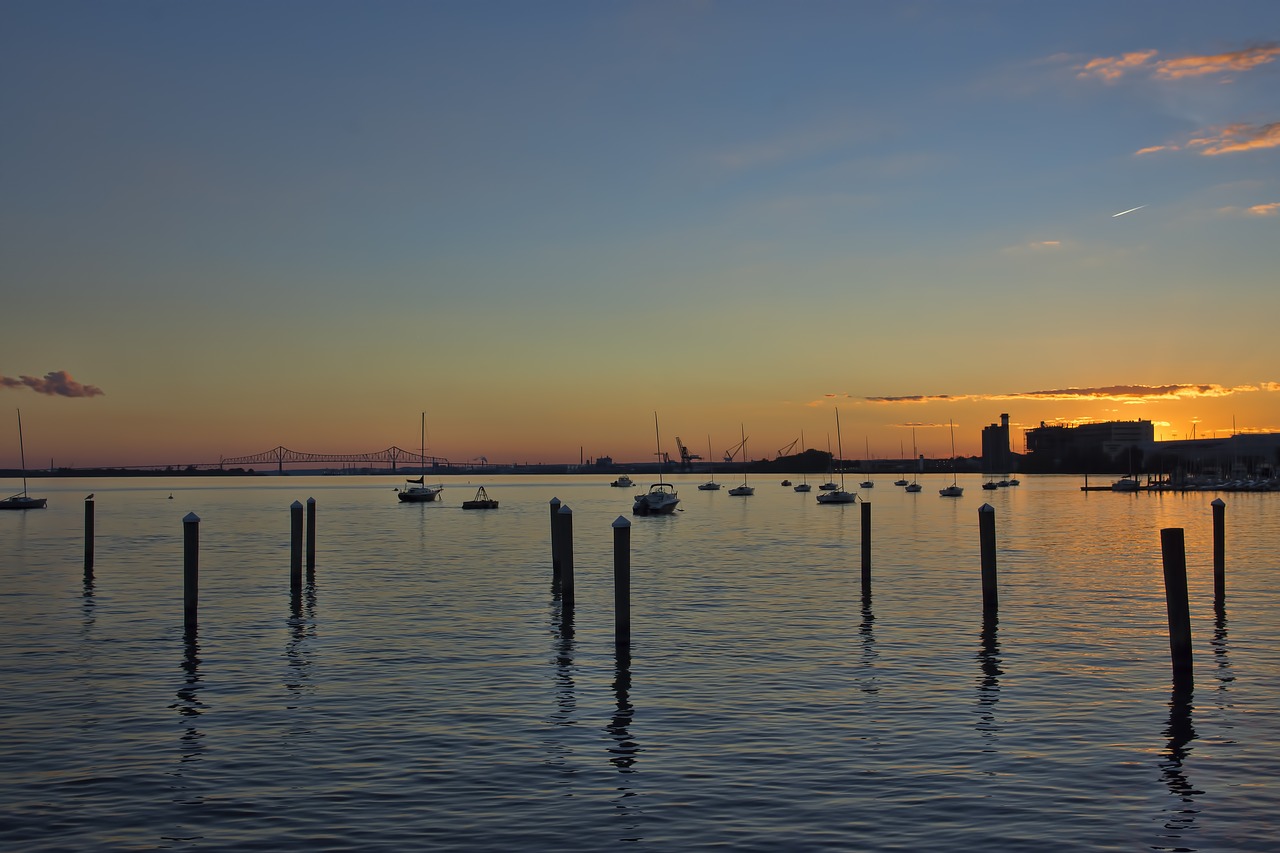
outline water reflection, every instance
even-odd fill
[[[554,726],[567,727],[575,725],[577,714],[576,684],[574,678],[574,655],[575,649],[573,615],[572,606],[564,606],[559,600],[553,600],[551,614],[554,631],[554,640],[552,648],[555,673],[555,708],[547,721]],[[566,740],[552,738],[548,740],[549,754],[546,763],[570,774],[575,771],[567,765],[571,750]]]
[[[316,593],[314,584],[307,584],[301,595],[291,595],[291,614],[287,622],[289,638],[285,647],[285,659],[288,668],[284,685],[289,694],[291,704],[287,706],[290,710],[297,708],[296,700],[314,692],[311,661],[307,653],[307,642],[317,637],[316,605]],[[293,733],[306,735],[309,731],[298,729]]]
[[[978,682],[977,704],[979,718],[975,728],[987,739],[994,740],[999,728],[994,715],[995,706],[999,699],[1000,687],[1000,676],[1004,674],[1001,665],[1000,648],[998,638],[998,617],[992,614],[985,617],[980,635],[980,647],[976,656],[980,665],[981,675]]]
[[[633,785],[632,775],[636,773],[635,765],[641,750],[631,731],[635,713],[629,697],[632,682],[629,650],[619,649],[616,656],[615,677],[612,687],[615,699],[615,709],[609,724],[605,728],[611,742],[608,748],[609,762],[621,775],[612,803],[619,819],[623,821],[621,841],[641,841],[638,824],[640,812],[636,799],[638,792]]]
[[[185,805],[197,805],[203,802],[203,797],[188,792],[187,779],[196,769],[204,751],[204,733],[198,726],[199,719],[206,707],[199,697],[203,679],[200,668],[198,633],[194,626],[183,631],[183,655],[180,667],[184,674],[183,683],[176,693],[177,701],[170,704],[170,708],[176,710],[185,723],[182,733],[179,738],[179,755],[178,766],[168,774],[176,779],[172,786],[175,793],[174,802]],[[167,836],[172,839],[178,836]]]
[[[1215,603],[1215,614],[1214,631],[1211,644],[1217,671],[1216,676],[1219,683],[1217,689],[1219,702],[1225,701],[1223,694],[1227,687],[1234,679],[1228,654],[1228,635],[1227,626],[1228,622],[1225,610],[1221,603]]]
[[[1200,809],[1196,806],[1195,797],[1203,794],[1188,779],[1184,769],[1184,763],[1192,751],[1189,745],[1197,736],[1192,721],[1192,689],[1176,688],[1171,695],[1168,723],[1164,733],[1168,740],[1159,765],[1163,780],[1175,802],[1164,810],[1168,813],[1160,839],[1170,842],[1167,846],[1158,844],[1153,847],[1158,850],[1188,851],[1196,849],[1187,845],[1188,835],[1196,830],[1196,820]]]
[[[875,672],[874,665],[879,655],[875,645],[874,626],[875,619],[871,604],[871,594],[864,594],[862,598],[861,619],[858,632],[860,641],[862,670],[864,674],[860,689],[865,693],[873,695],[879,693],[879,685]]]

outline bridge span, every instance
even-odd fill
[[[370,465],[384,463],[394,472],[399,464],[436,469],[454,467],[448,459],[402,449],[396,446],[368,453],[350,454],[316,453],[296,451],[280,445],[273,449],[255,454],[220,459],[219,467],[275,464],[281,474],[286,464],[363,464]],[[469,468],[475,463],[468,463]]]

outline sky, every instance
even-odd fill
[[[0,466],[17,466],[17,409],[21,409],[28,466],[195,464],[285,447],[320,454],[418,448],[424,412],[428,453],[455,461],[534,462],[653,459],[656,415],[664,450],[719,456],[746,432],[750,458],[770,458],[802,436],[807,447],[841,444],[847,458],[911,455],[945,456],[980,452],[980,430],[1008,412],[1018,452],[1023,429],[1049,423],[1149,419],[1162,440],[1280,428],[1280,4],[1273,2],[678,2],[98,1],[0,0]]]

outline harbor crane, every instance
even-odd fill
[[[800,439],[798,438],[783,448],[778,450],[777,457],[780,458],[789,454],[792,449],[796,446]]]
[[[676,441],[680,454],[682,470],[691,471],[693,461],[703,459],[700,455],[692,454],[677,435]]]
[[[744,436],[743,440],[732,448],[724,452],[724,461],[727,463],[732,462],[739,450],[741,450],[745,445],[748,438]]]

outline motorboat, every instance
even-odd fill
[[[1111,487],[1112,491],[1123,492],[1131,492],[1141,490],[1141,483],[1137,477],[1130,475],[1112,483]]]
[[[614,480],[609,484],[613,487],[628,488],[634,487],[635,483],[625,474]]]
[[[650,486],[649,491],[635,496],[633,507],[633,514],[641,516],[672,514],[678,506],[679,499],[673,485],[661,482]]]
[[[633,513],[638,516],[665,515],[673,514],[679,503],[678,495],[673,485],[663,482],[662,477],[663,472],[662,465],[658,464],[659,482],[651,485],[648,491],[634,496]],[[655,437],[659,461],[663,458],[661,454],[661,447],[657,416],[656,411],[654,415],[655,429]]]
[[[498,509],[499,503],[497,500],[489,498],[484,487],[480,485],[474,499],[462,502],[462,509],[466,510],[483,509]]]

